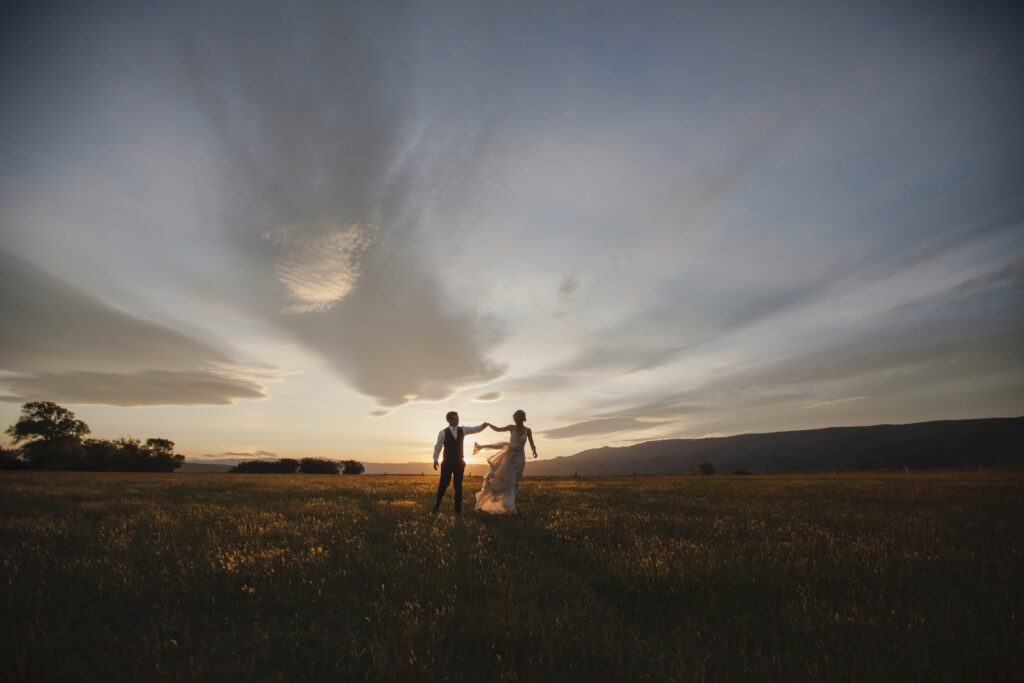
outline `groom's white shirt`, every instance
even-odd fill
[[[457,440],[457,433],[458,427],[453,427],[449,426],[439,432],[433,455],[433,461],[436,466],[439,460],[439,455],[443,447],[445,439],[445,432],[450,431]],[[478,433],[484,429],[484,424],[473,427],[463,427],[464,435],[468,435]]]

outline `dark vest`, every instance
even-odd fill
[[[445,437],[443,452],[443,460],[451,463],[462,462],[464,459],[463,452],[464,432],[461,426],[457,428],[458,437],[453,437],[450,428],[446,427],[444,431]]]

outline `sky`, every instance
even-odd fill
[[[51,400],[71,409],[100,437],[170,437],[189,458],[310,457],[427,462],[447,410],[458,410],[464,424],[509,423],[514,409],[525,409],[542,458],[642,440],[1024,414],[1024,5],[980,2],[494,2],[180,2],[169,3],[5,3],[0,33],[0,426],[14,424],[24,401]]]

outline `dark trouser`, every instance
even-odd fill
[[[452,481],[454,485],[455,507],[455,512],[461,512],[462,502],[462,485],[465,463],[463,462],[452,463],[447,461],[441,461],[440,478],[434,510],[438,510],[445,492]]]

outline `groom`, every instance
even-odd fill
[[[454,479],[455,513],[461,515],[462,495],[462,484],[465,465],[463,451],[464,435],[477,433],[485,429],[486,423],[478,426],[464,428],[459,426],[459,414],[452,410],[445,415],[449,426],[440,431],[435,446],[433,456],[433,469],[438,470],[438,457],[443,448],[443,459],[441,463],[441,471],[435,504],[431,512],[437,513],[446,490],[450,482]]]

